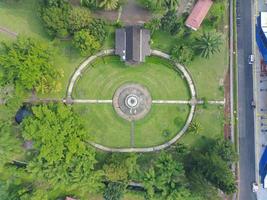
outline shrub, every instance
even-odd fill
[[[90,55],[94,53],[95,51],[99,50],[101,46],[97,39],[91,34],[86,30],[82,30],[80,31],[75,33],[74,36],[73,40],[73,44],[78,50],[79,48],[80,53],[85,56],[86,55]]]
[[[73,34],[73,33],[89,26],[89,25],[92,21],[92,18],[90,12],[89,13],[88,9],[76,7],[75,7],[70,11],[68,19],[69,32]]]
[[[165,131],[164,129],[162,133],[164,137],[169,137],[171,135],[171,131],[169,129],[165,129]]]
[[[68,20],[70,9],[69,5],[65,4],[61,7],[47,7],[42,9],[41,13],[41,17],[43,21],[44,25],[47,30],[48,34],[54,37],[56,36],[61,37],[66,37],[68,34]]]

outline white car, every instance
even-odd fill
[[[248,59],[248,63],[251,64],[253,64],[255,60],[255,56],[252,54],[250,55],[249,55]]]
[[[252,190],[254,193],[258,191],[259,187],[257,183],[253,182],[252,185]]]

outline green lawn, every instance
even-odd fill
[[[93,140],[98,143],[108,146],[113,147],[130,147],[130,138],[131,126],[130,122],[120,118],[114,110],[111,104],[97,104],[93,105],[83,104],[73,104],[74,110],[82,116],[85,122],[85,126],[88,133],[93,136]],[[135,122],[135,136],[134,138],[136,147],[144,147],[157,145],[169,140],[183,127],[185,121],[189,110],[187,106],[183,105],[176,106],[174,105],[152,105],[150,113],[144,118]],[[163,131],[167,129],[170,133],[168,137],[163,136]],[[176,125],[174,121],[178,119],[178,124]]]
[[[155,31],[152,36],[152,43],[151,48],[153,49],[157,49],[162,51],[166,53],[170,53],[173,47],[178,41],[175,37],[166,32],[162,31],[158,30],[160,31]]]
[[[219,53],[212,55],[210,59],[205,59],[197,56],[193,62],[187,66],[186,66],[191,74],[196,85],[198,97],[205,97],[212,100],[222,100],[224,95],[224,94],[221,88],[223,84],[224,76],[228,67],[228,54],[227,35],[223,35],[223,40],[224,42],[220,49]],[[156,31],[152,37],[152,48],[160,50],[169,54],[174,45],[179,43],[180,40],[166,32],[160,31]],[[202,32],[194,32],[194,34],[199,34]]]
[[[112,56],[99,59],[89,67],[87,69],[82,75],[75,85],[73,97],[75,98],[100,99],[112,99],[114,93],[119,86],[127,82],[134,82],[139,83],[147,87],[150,92],[153,99],[173,99],[188,100],[189,98],[188,89],[186,84],[179,74],[172,69],[172,65],[167,61],[156,57],[151,57],[147,58],[147,62],[138,66],[127,66],[119,60],[119,57],[115,56]]]
[[[191,147],[191,146],[195,146],[199,144],[203,141],[203,137],[210,138],[214,138],[223,137],[224,110],[222,106],[214,105],[208,105],[208,109],[204,109],[200,106],[197,107],[196,114],[194,120],[200,124],[201,126],[201,132],[198,134],[191,133],[187,133],[183,136],[179,142],[183,143]]]
[[[154,104],[148,116],[147,116],[142,120],[136,121],[135,126],[135,147],[144,147],[153,146],[161,144],[166,141],[170,140],[172,138],[181,130],[185,123],[189,112],[189,107],[186,105],[156,105]],[[164,136],[163,133],[166,129],[170,133],[168,136]]]
[[[215,54],[209,59],[205,59],[198,57],[188,66],[187,66],[189,71],[191,72],[193,79],[196,85],[197,93],[198,97],[200,98],[205,97],[210,100],[223,100],[224,96],[223,86],[224,82],[224,78],[226,71],[228,67],[228,52],[226,48],[226,44],[221,47],[220,53]]]

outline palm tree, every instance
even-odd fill
[[[221,35],[215,32],[210,32],[208,33],[203,33],[200,37],[196,39],[196,42],[195,47],[197,52],[199,52],[201,57],[208,58],[213,54],[219,52],[220,52],[220,46],[222,43]]]
[[[195,133],[193,134],[198,134],[202,131],[202,127],[201,127],[200,123],[196,122],[192,122],[189,127],[188,130],[190,132]]]
[[[96,8],[97,6],[98,1],[96,0],[80,0],[80,4],[85,6],[92,7]]]
[[[99,2],[99,6],[100,8],[104,8],[106,10],[113,10],[117,8],[119,3],[119,0],[100,0]]]
[[[171,10],[176,10],[179,4],[179,0],[165,0],[165,4],[168,9]]]

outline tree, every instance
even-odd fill
[[[153,198],[154,194],[154,190],[157,190],[161,197],[166,197],[171,194],[174,190],[179,188],[183,186],[185,177],[182,163],[179,162],[174,160],[171,155],[164,152],[161,152],[159,156],[152,166],[146,171],[143,174],[143,176],[144,186],[147,191],[148,198]]]
[[[150,30],[151,34],[152,36],[155,31],[160,29],[161,23],[161,22],[159,18],[154,18],[149,21],[150,22],[145,23],[144,27]]]
[[[177,33],[180,25],[179,26],[178,19],[178,18],[175,11],[168,11],[161,19],[161,26],[162,30],[167,32],[173,35]]]
[[[188,132],[191,132],[195,134],[199,134],[202,130],[202,128],[200,124],[201,123],[194,121],[196,122],[193,122],[189,125]]]
[[[80,53],[85,56],[86,55],[92,55],[95,51],[99,50],[101,46],[97,39],[87,31],[86,30],[82,30],[80,31],[75,33],[74,36],[73,40],[73,44],[78,50],[79,48]]]
[[[99,6],[100,8],[104,8],[106,10],[113,10],[117,8],[119,4],[119,0],[99,0]]]
[[[68,26],[69,28],[68,20],[69,14],[71,10],[71,8],[69,4],[63,4],[63,5],[59,7],[53,6],[49,7],[45,7],[42,9],[41,10],[41,17],[45,27],[47,30],[48,34],[54,37],[64,37],[68,36]]]
[[[188,156],[187,157],[185,163],[187,174],[192,174],[192,173],[201,175],[202,176],[215,187],[221,190],[227,194],[231,194],[235,192],[236,190],[235,178],[230,168],[228,163],[220,157],[216,151],[214,151],[214,146],[215,142],[214,141],[208,145],[203,149],[198,149],[192,150]],[[208,151],[206,150],[204,149],[208,149]]]
[[[0,82],[4,85],[10,84],[10,83],[14,84],[16,88],[21,88],[27,91],[28,90],[36,89],[38,92],[45,93],[52,91],[56,91],[60,90],[60,85],[58,80],[63,74],[52,65],[53,61],[53,52],[51,48],[45,43],[35,40],[35,39],[19,37],[16,41],[10,44],[3,44],[4,53],[0,55],[0,65],[2,68],[2,72],[4,75]]]
[[[196,38],[196,42],[195,46],[196,52],[200,54],[200,56],[208,59],[209,57],[215,53],[221,52],[220,51],[220,46],[222,43],[221,35],[215,32],[207,32],[209,33],[204,32],[200,37]]]
[[[77,7],[73,7],[75,8],[71,9],[68,19],[69,32],[73,34],[76,32],[89,26],[89,25],[92,21],[92,18],[90,12],[89,13],[88,9]]]
[[[103,167],[103,169],[105,173],[106,180],[114,182],[128,182],[133,173],[138,169],[137,162],[137,158],[138,158],[136,154],[132,154],[126,155],[121,154],[113,153],[108,161]]]
[[[212,149],[215,152],[226,162],[230,164],[237,161],[237,157],[238,157],[236,152],[235,151],[234,147],[231,141],[229,140],[221,139],[217,139]]]
[[[140,4],[142,5],[146,8],[152,11],[156,12],[165,11],[176,10],[179,4],[179,0],[139,0]]]
[[[22,145],[20,141],[16,138],[16,134],[15,131],[10,122],[0,120],[0,171],[5,164],[12,161],[12,160],[16,158],[16,156],[22,153],[23,151],[21,147]]]
[[[179,63],[186,65],[187,65],[193,60],[194,56],[194,52],[192,48],[186,45],[181,43],[182,44],[175,45],[171,52],[171,55],[172,59]]]
[[[80,0],[80,4],[83,6],[84,6],[88,7],[92,9],[96,9],[98,6],[98,0]]]
[[[109,182],[106,187],[103,194],[104,200],[118,200],[122,199],[123,196],[125,192],[126,188],[126,184],[117,182]]]
[[[166,7],[170,10],[176,10],[179,4],[179,0],[165,0],[165,7]]]
[[[107,36],[106,24],[105,21],[104,21],[100,19],[93,19],[91,23],[88,26],[86,30],[88,32],[95,37],[100,44],[104,44],[103,43],[105,40]]]
[[[94,167],[97,162],[95,158],[95,150],[84,142],[91,137],[86,132],[83,125],[83,120],[78,115],[73,112],[71,107],[66,106],[62,104],[53,104],[49,105],[43,105],[32,107],[33,116],[25,119],[23,122],[23,130],[22,134],[25,140],[29,140],[33,141],[34,147],[38,153],[29,163],[27,166],[27,171],[29,172],[39,180],[41,180],[47,183],[55,190],[59,187],[63,186],[69,190],[77,192],[77,195],[99,191],[102,187],[102,172],[94,170]]]

